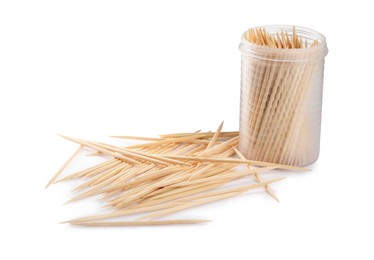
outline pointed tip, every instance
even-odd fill
[[[196,176],[197,172],[197,171],[196,169],[190,177],[189,177],[188,181],[190,181]]]
[[[287,177],[278,177],[280,178],[274,178],[269,180],[263,181],[267,184],[265,185],[268,185],[272,183],[280,181],[285,179]],[[260,182],[259,184],[260,184],[264,182]]]
[[[222,121],[222,122],[219,126],[216,131],[216,133],[219,132],[221,132],[222,129],[224,124],[224,121]]]
[[[84,183],[74,188],[72,191],[75,192],[86,189],[91,187],[91,183],[86,183],[88,182]],[[90,193],[87,194],[88,190],[87,192],[86,192],[83,194],[82,195],[86,194],[86,195],[90,195]],[[89,191],[93,191],[95,190],[91,190]]]
[[[67,177],[69,177],[70,176],[66,177],[65,177],[54,181],[53,184],[55,184],[69,180],[71,179]]]
[[[270,193],[268,190],[268,193],[273,199],[279,203],[280,203],[280,201],[278,197],[271,191]]]
[[[75,197],[74,197],[70,199],[64,203],[63,202],[63,206],[72,202],[79,200],[79,198]]]
[[[78,191],[83,189],[87,187],[83,187],[79,186],[74,188],[73,187],[72,192],[78,192]]]
[[[69,136],[58,134],[59,136],[65,139],[75,142],[77,142],[79,139],[74,138]]]
[[[106,209],[113,207],[113,206],[109,204],[105,204],[101,206],[101,208]]]
[[[56,134],[59,136],[63,138],[68,140],[72,140],[72,138],[61,134]]]
[[[84,217],[79,218],[71,219],[60,222],[60,224],[74,224],[84,222],[86,222],[84,221],[88,218]]]

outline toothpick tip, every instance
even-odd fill
[[[73,197],[74,198],[69,199],[69,200],[62,204],[64,206],[68,204],[77,200],[79,199],[77,199]]]

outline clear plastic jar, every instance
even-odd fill
[[[245,37],[247,32],[243,34],[242,41],[239,47],[242,55],[240,116],[239,149],[248,159],[253,160],[300,166],[308,165],[316,161],[319,155],[324,62],[324,58],[328,53],[325,37],[321,34],[308,28],[283,25],[261,26],[272,36],[282,31],[291,35],[296,32],[305,46],[302,48],[288,49],[263,46],[251,42]]]

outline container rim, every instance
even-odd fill
[[[262,26],[251,27],[250,29],[256,29],[265,28],[269,34],[273,34],[282,30],[289,33],[293,32],[294,27],[299,36],[303,39],[305,39],[311,42],[315,40],[319,41],[317,46],[312,47],[293,49],[279,49],[266,46],[257,45],[257,44],[249,42],[244,36],[249,29],[242,34],[241,41],[239,48],[243,56],[244,55],[263,60],[276,61],[300,62],[304,62],[317,59],[323,59],[327,55],[328,51],[326,40],[324,35],[312,29],[305,27],[301,26],[285,25],[266,25]],[[301,54],[306,58],[300,59]]]

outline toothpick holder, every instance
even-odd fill
[[[239,134],[239,150],[250,160],[262,161],[297,166],[305,166],[311,164],[319,157],[324,64],[324,59],[328,51],[325,38],[322,34],[307,28],[282,25],[262,26],[269,35],[273,35],[275,39],[284,39],[292,34],[297,35],[296,40],[301,42],[301,48],[282,48],[259,45],[248,40],[248,32],[244,33],[239,48],[242,56],[241,71],[240,129]],[[292,39],[290,45],[293,45]]]

